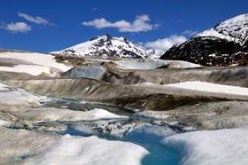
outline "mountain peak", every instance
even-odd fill
[[[108,40],[112,39],[112,36],[108,34],[104,34],[106,35],[97,36],[90,39],[90,41],[98,39],[103,39]]]
[[[196,37],[217,37],[222,39],[226,39],[226,40],[235,42],[241,45],[242,45],[247,41],[248,37],[248,14],[243,14],[236,16],[226,20],[218,24],[212,28],[205,31],[196,35]]]
[[[123,37],[114,37],[107,34],[103,35],[92,38],[88,41],[78,44],[60,51],[54,52],[51,53],[56,54],[60,54],[70,56],[76,56],[80,57],[89,56],[110,57],[123,57],[142,58],[146,58],[147,56],[147,52],[138,46],[137,46],[127,39]]]

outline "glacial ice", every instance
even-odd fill
[[[30,121],[34,123],[53,121],[82,121],[97,120],[104,119],[123,118],[127,118],[126,116],[122,116],[116,115],[107,111],[108,110],[100,109],[94,109],[86,112],[80,111],[76,111],[67,109],[55,108],[46,108],[42,107],[40,108],[36,108],[28,110],[24,112],[15,112],[15,115],[27,121]]]
[[[86,78],[97,79],[101,79],[104,75],[105,73],[106,75],[106,69],[105,71],[104,67],[100,66],[80,66],[82,67],[77,67],[70,70],[64,74],[66,77],[73,78]]]
[[[4,84],[0,83],[0,104],[5,105],[23,105],[21,106],[28,105],[37,105],[41,104],[39,103],[42,98],[37,95],[32,94],[20,89],[14,88],[11,87]]]
[[[34,165],[32,164],[41,165],[55,165],[53,164],[66,165],[70,164],[77,165],[100,165],[104,164],[109,165],[140,165],[143,157],[148,154],[148,151],[144,148],[135,144],[129,142],[113,141],[106,140],[98,138],[94,136],[88,137],[73,137],[69,135],[64,135],[61,139],[57,141],[48,148],[37,155],[27,160],[23,165]]]
[[[181,158],[181,164],[184,165],[247,165],[248,161],[248,130],[247,126],[242,128],[230,129],[226,129],[211,131],[199,131],[179,134],[166,138],[161,141],[162,144],[175,150],[180,154]]]

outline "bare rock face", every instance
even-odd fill
[[[178,46],[170,48],[165,54],[161,56],[161,59],[184,60],[207,66],[216,66],[239,65],[245,65],[247,62],[247,56],[246,52],[248,51],[248,14],[244,14],[232,18],[220,23],[214,27],[196,35],[196,36]],[[242,60],[242,62],[239,61]]]

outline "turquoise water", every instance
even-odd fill
[[[175,151],[159,143],[162,139],[163,138],[159,137],[137,134],[139,135],[130,135],[122,138],[118,138],[107,135],[101,134],[103,135],[98,135],[98,137],[110,140],[116,140],[132,142],[145,148],[149,151],[149,153],[142,161],[142,165],[178,165],[180,160],[179,154]],[[68,130],[62,133],[63,134],[69,134],[73,136],[82,136],[86,137],[87,136],[92,136],[88,134],[77,130],[73,128],[69,128]]]
[[[147,150],[151,153],[145,157],[142,162],[142,165],[177,165],[179,164],[180,158],[178,154],[173,150],[166,147],[162,146],[158,144],[154,144],[152,145],[148,145]]]
[[[129,141],[137,144],[141,146],[142,146],[148,150],[150,154],[145,157],[142,162],[142,165],[178,165],[180,160],[179,154],[175,151],[161,144],[160,141],[164,138],[162,137],[158,137],[151,135],[147,135],[138,134],[140,135],[135,134],[137,135],[133,135],[126,138]]]

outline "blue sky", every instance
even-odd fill
[[[0,48],[27,50],[45,52],[62,49],[87,40],[95,36],[106,34],[125,37],[137,43],[142,42],[143,44],[147,43],[152,45],[153,41],[165,39],[171,39],[168,41],[176,42],[184,37],[189,37],[192,33],[202,31],[213,26],[217,23],[228,18],[244,13],[248,13],[248,4],[246,0],[153,0],[63,0],[0,0]]]

